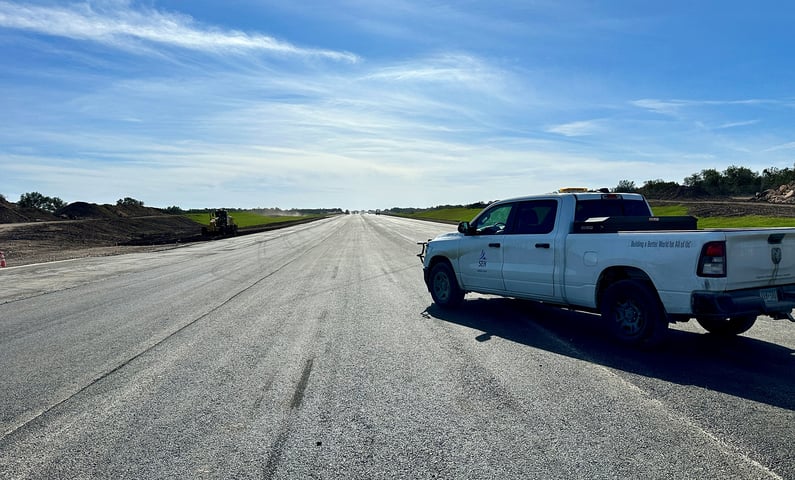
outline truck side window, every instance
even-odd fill
[[[478,234],[494,234],[503,233],[508,221],[513,205],[514,204],[502,204],[494,207],[484,212],[473,221],[472,226]]]
[[[554,225],[557,208],[557,202],[554,200],[539,200],[535,201],[524,202],[518,205],[514,220],[513,227],[509,232],[515,234],[544,234],[549,233],[554,229]]]

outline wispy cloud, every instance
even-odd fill
[[[634,106],[660,114],[675,116],[684,109],[709,106],[713,107],[726,106],[748,106],[771,105],[787,105],[779,100],[759,99],[721,100],[687,100],[671,99],[667,100],[655,99],[641,99],[630,102]]]
[[[782,144],[776,145],[765,150],[763,151],[766,152],[771,152],[785,150],[795,150],[795,142],[789,142]]]
[[[757,118],[754,120],[742,121],[734,122],[730,122],[722,124],[717,127],[719,129],[727,129],[740,127],[754,125],[760,122]]]
[[[0,27],[29,31],[40,34],[82,40],[88,40],[112,46],[129,46],[131,42],[142,42],[211,53],[258,51],[276,54],[309,57],[321,57],[339,61],[358,62],[360,57],[352,53],[323,49],[304,48],[263,34],[251,34],[236,30],[224,30],[202,26],[188,16],[144,8],[132,8],[124,2],[101,2],[97,4],[71,4],[64,6],[36,6],[0,1]]]
[[[484,93],[492,92],[500,88],[505,82],[505,73],[481,59],[471,55],[455,54],[446,54],[385,66],[367,75],[364,79],[409,84],[413,83],[424,84],[443,84],[447,86],[468,89],[476,89]]]
[[[569,137],[576,137],[593,135],[603,131],[603,121],[599,120],[588,120],[586,121],[578,121],[554,126],[547,129],[548,132],[563,135]]]
[[[687,102],[672,100],[646,99],[632,101],[631,104],[637,107],[657,113],[667,115],[675,115],[683,106],[687,105]]]

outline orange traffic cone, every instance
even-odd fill
[[[1,250],[0,253],[0,268],[5,268],[6,266],[6,262],[4,254]]]

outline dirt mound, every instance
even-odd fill
[[[200,225],[185,217],[177,215],[161,215],[154,217],[120,218],[95,218],[28,223],[0,228],[0,243],[4,240],[13,240],[34,241],[56,239],[70,245],[74,244],[99,245],[140,244],[179,241],[187,237],[200,236]]]
[[[166,214],[160,209],[138,205],[100,205],[84,202],[74,202],[58,210],[55,215],[33,209],[22,209],[16,204],[0,199],[0,248],[13,266],[17,265],[100,254],[115,254],[142,246],[151,247],[157,245],[175,244],[200,238],[201,226],[186,217]]]
[[[110,218],[87,218],[76,220],[64,220],[7,224],[0,224],[0,251],[4,251],[10,265],[20,265],[88,256],[117,254],[141,248],[155,248],[156,246],[173,245],[201,239],[200,225],[185,217],[177,215],[166,215],[126,218],[116,215]],[[81,213],[97,215],[97,209],[89,208]]]
[[[56,216],[61,218],[76,219],[92,219],[111,218],[117,216],[115,213],[105,206],[83,202],[74,202],[56,211]]]
[[[701,188],[674,184],[665,184],[663,185],[656,185],[651,188],[641,188],[637,191],[649,199],[668,200],[672,200],[681,199],[686,200],[713,199],[717,198],[710,195]]]
[[[74,219],[126,218],[153,216],[164,215],[163,211],[157,208],[134,205],[112,205],[108,204],[100,205],[83,202],[74,202],[58,210],[56,214],[59,218]]]
[[[30,220],[25,217],[19,210],[16,205],[6,201],[7,200],[0,199],[0,223],[5,223],[26,222]]]
[[[9,202],[1,198],[0,199],[0,223],[17,223],[55,220],[56,217],[46,212],[44,212],[34,209],[26,209],[20,208],[17,204]]]
[[[140,217],[162,215],[166,214],[160,209],[152,207],[148,207],[141,205],[103,205],[109,208],[121,217]]]
[[[709,217],[759,216],[772,217],[783,217],[790,218],[795,217],[795,205],[789,204],[779,204],[763,202],[739,201],[694,201],[681,200],[665,202],[658,201],[659,204],[674,204],[687,205],[689,214],[700,218]]]
[[[61,219],[95,219],[128,218],[166,215],[163,211],[157,208],[134,205],[113,205],[107,204],[101,205],[84,202],[75,202],[59,209],[53,214],[35,209],[28,209],[20,208],[17,204],[0,199],[0,224],[9,223],[22,223],[48,221],[53,221]]]
[[[791,183],[789,184],[781,185],[780,187],[766,190],[754,196],[752,200],[758,202],[764,202],[778,204],[795,204],[795,183]]]

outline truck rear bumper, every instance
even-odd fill
[[[766,288],[760,288],[723,292],[696,291],[691,296],[691,303],[693,315],[697,317],[736,317],[750,315],[769,315],[775,318],[786,318],[795,307],[795,285],[785,285]]]

